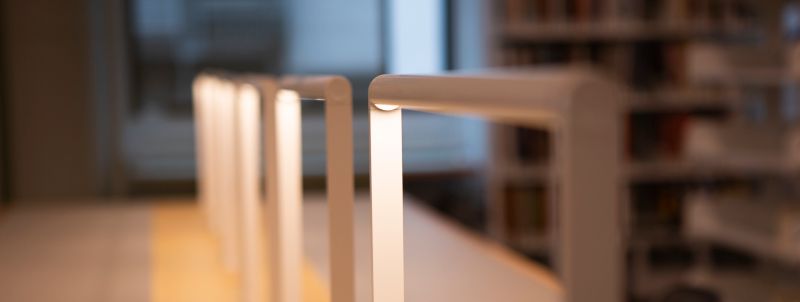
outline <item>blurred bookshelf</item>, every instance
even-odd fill
[[[705,225],[700,229],[689,210],[696,210],[694,196],[702,191],[708,199],[735,197],[756,208],[764,197],[798,201],[795,188],[800,172],[797,165],[798,109],[797,78],[790,69],[794,66],[791,31],[775,19],[786,18],[786,1],[712,0],[492,0],[489,60],[494,67],[537,66],[559,64],[591,65],[634,91],[626,101],[624,182],[628,188],[623,208],[628,242],[628,297],[630,301],[660,301],[672,293],[697,290],[709,295],[725,297],[749,287],[729,286],[744,278],[754,278],[752,292],[796,298],[800,288],[776,285],[800,281],[800,262],[794,258],[774,257],[762,248],[752,249],[748,245],[771,246],[774,237],[800,251],[800,234],[767,236],[756,241],[748,232],[723,232],[731,228]],[[489,231],[492,236],[533,259],[549,263],[551,245],[558,235],[550,214],[559,209],[550,166],[552,137],[546,130],[491,125],[491,160],[487,178]],[[698,276],[710,276],[720,282],[697,281]]]

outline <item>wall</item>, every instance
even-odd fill
[[[93,139],[93,111],[90,87],[89,27],[88,6],[85,0],[7,0],[2,2],[3,63],[8,110],[10,188],[12,199],[46,199],[58,197],[88,196],[96,193]]]

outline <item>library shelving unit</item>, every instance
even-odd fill
[[[685,261],[674,259],[693,258],[671,250],[692,250],[698,243],[684,236],[686,193],[698,188],[741,195],[764,187],[761,180],[795,176],[797,168],[788,164],[783,153],[727,152],[730,146],[711,146],[710,152],[704,144],[693,144],[694,134],[705,142],[709,132],[740,145],[768,145],[781,150],[785,147],[772,141],[785,140],[786,126],[762,127],[762,134],[746,129],[731,132],[726,128],[748,128],[741,116],[754,115],[761,119],[780,118],[780,94],[775,87],[785,82],[779,69],[772,77],[743,70],[734,63],[728,51],[769,39],[770,18],[777,18],[773,11],[779,5],[743,0],[504,0],[491,3],[489,39],[492,44],[489,57],[493,66],[589,65],[605,73],[608,77],[627,84],[634,91],[626,102],[623,174],[628,185],[622,196],[625,206],[620,208],[627,225],[625,233],[628,243],[628,299],[652,298],[662,293],[665,288],[686,280],[671,280],[654,289],[643,280],[675,277]],[[535,259],[552,259],[557,219],[549,219],[558,209],[558,182],[551,169],[553,158],[558,155],[552,147],[556,139],[549,131],[492,125],[492,159],[487,167],[488,215],[489,232],[496,239]],[[677,266],[656,272],[636,267],[647,261],[663,266],[675,261]]]
[[[621,113],[619,103],[625,93],[621,87],[583,68],[564,67],[519,71],[492,71],[474,74],[454,74],[425,76],[403,75],[382,75],[370,84],[370,166],[372,213],[372,280],[374,301],[404,301],[404,243],[402,147],[402,114],[403,109],[447,114],[467,114],[522,127],[546,127],[557,138],[552,148],[557,156],[551,165],[559,190],[557,218],[559,231],[555,237],[557,256],[555,269],[561,280],[566,301],[622,301],[624,252],[619,212],[620,181]]]

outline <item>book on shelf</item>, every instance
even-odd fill
[[[522,164],[543,163],[547,161],[550,156],[550,135],[546,130],[519,127],[521,128],[514,128],[514,137],[515,141],[513,142],[516,147],[513,156],[517,164]]]
[[[690,6],[697,1],[683,1],[678,0],[674,1],[666,1],[664,9],[665,16],[664,17],[665,21],[671,24],[686,24],[690,17]]]
[[[665,77],[666,65],[664,61],[664,51],[663,42],[659,41],[642,41],[634,43],[634,50],[632,60],[633,70],[629,76],[629,80],[634,89],[643,90],[647,90],[655,88],[664,81]]]
[[[533,16],[534,14],[534,20],[541,22],[548,22],[552,20],[553,16],[553,11],[555,4],[550,0],[533,0],[532,11]]]
[[[663,58],[665,69],[665,77],[668,85],[674,87],[683,87],[688,85],[686,62],[686,43],[681,41],[675,41],[677,42],[668,43],[663,46],[664,49]]]
[[[505,12],[504,16],[507,22],[512,23],[516,23],[525,21],[525,16],[524,12],[527,10],[526,5],[528,1],[526,0],[505,0]]]
[[[528,237],[539,235],[544,235],[546,231],[548,222],[547,202],[546,197],[546,190],[542,185],[512,183],[506,185],[504,192],[506,230],[507,238],[512,244],[525,242]]]
[[[715,59],[701,63],[696,62],[712,54],[718,57],[725,54],[717,52],[708,52],[711,48],[688,44],[682,41],[654,41],[636,41],[629,43],[613,43],[605,41],[550,42],[537,44],[509,43],[502,47],[500,53],[500,64],[504,66],[525,66],[549,64],[586,64],[596,66],[618,79],[631,85],[634,90],[647,91],[659,88],[671,88],[688,87],[697,83],[718,82],[731,75],[723,71],[730,69],[723,59]],[[698,69],[697,64],[710,67],[713,71]]]
[[[632,24],[650,24],[687,27],[716,25],[722,27],[751,23],[756,15],[754,4],[744,0],[502,0],[501,4],[502,18],[504,22],[519,24],[532,24],[609,23]]]
[[[684,190],[682,184],[640,184],[632,186],[632,190],[633,232],[634,237],[641,238],[640,234],[646,237],[676,235],[680,233],[683,223]]]
[[[691,156],[695,146],[693,145],[695,125],[704,125],[708,123],[717,123],[725,117],[725,109],[700,109],[667,111],[663,110],[652,112],[641,112],[630,114],[627,120],[626,133],[627,156],[634,161],[645,161],[660,160],[677,161]]]

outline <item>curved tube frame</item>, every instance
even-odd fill
[[[194,78],[193,85],[193,104],[195,132],[197,179],[197,183],[198,199],[205,217],[209,222],[211,228],[216,230],[216,222],[212,221],[212,190],[213,185],[211,181],[212,161],[211,147],[213,143],[211,135],[210,121],[212,112],[208,107],[212,97],[214,80],[212,76],[205,73],[201,73]]]
[[[376,302],[399,302],[404,300],[402,143],[402,109],[407,109],[442,113],[475,115],[502,122],[526,126],[544,126],[553,131],[557,190],[557,218],[559,238],[556,250],[556,264],[567,301],[578,302],[622,302],[623,258],[621,207],[620,157],[621,113],[618,104],[622,91],[616,86],[585,70],[568,68],[521,72],[427,76],[383,75],[374,79],[369,88],[370,110],[370,156],[372,219],[373,294]]]
[[[346,302],[355,301],[355,281],[353,209],[354,191],[352,111],[352,90],[348,80],[340,76],[306,76],[302,77],[286,77],[281,80],[282,89],[296,92],[301,99],[325,101],[327,164],[327,194],[329,214],[329,238],[331,297],[331,302]]]
[[[265,301],[266,295],[265,283],[267,279],[264,274],[266,258],[264,248],[264,237],[262,216],[264,212],[261,204],[262,198],[262,193],[260,181],[262,163],[260,154],[262,139],[261,127],[262,123],[262,104],[274,103],[278,90],[278,85],[274,80],[268,77],[261,77],[252,82],[242,81],[238,84],[237,109],[237,127],[236,144],[237,148],[238,192],[239,212],[241,232],[241,257],[242,261],[241,276],[242,300],[248,302],[258,302]]]
[[[237,272],[241,269],[241,243],[239,221],[238,187],[237,178],[239,177],[236,164],[237,154],[236,138],[237,134],[236,123],[237,107],[237,85],[225,74],[214,74],[211,95],[206,104],[207,113],[204,117],[208,118],[207,126],[209,141],[208,150],[210,155],[207,159],[210,168],[207,172],[210,195],[208,216],[213,229],[221,240],[223,264],[228,271]]]

